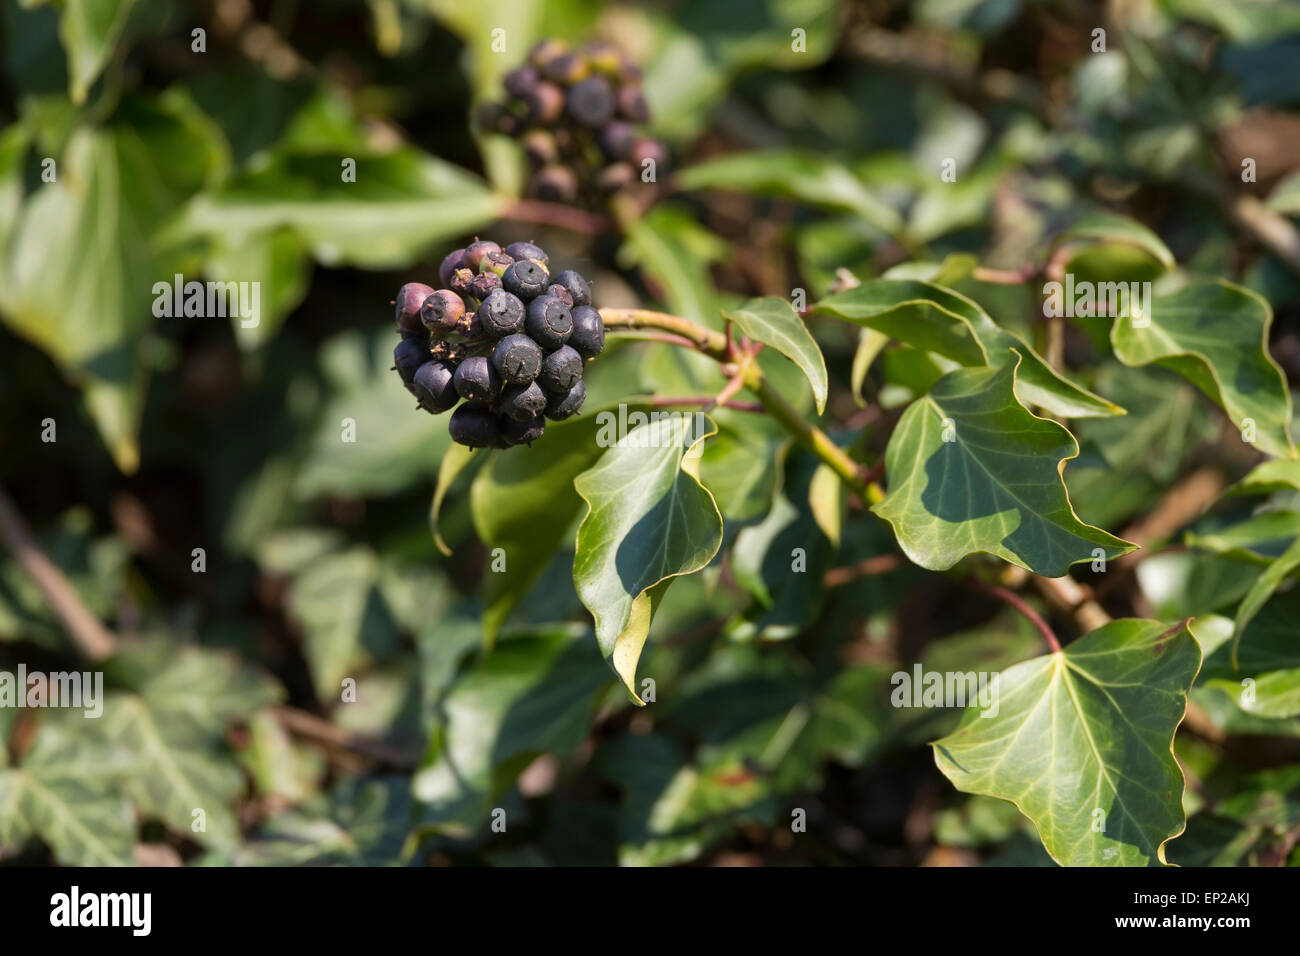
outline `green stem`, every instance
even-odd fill
[[[688,340],[701,352],[719,361],[727,361],[726,340],[723,334],[700,325],[687,318],[644,309],[603,309],[600,313],[606,328],[652,328],[676,334]]]
[[[749,362],[743,369],[744,383],[756,396],[761,404],[783,428],[820,459],[865,503],[879,500],[881,493],[879,487],[866,479],[862,468],[840,448],[820,429],[805,419],[764,377],[756,362]],[[701,352],[724,364],[730,363],[727,338],[724,334],[702,326],[686,318],[645,309],[603,309],[600,316],[608,328],[651,328],[668,332],[690,341]]]

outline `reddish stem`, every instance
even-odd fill
[[[1036,627],[1048,644],[1053,653],[1060,653],[1062,648],[1055,634],[1045,620],[1017,594],[1003,587],[986,583],[973,578],[977,586],[1013,607]]]
[[[556,227],[593,236],[603,235],[609,229],[609,221],[601,215],[564,205],[537,200],[517,199],[506,199],[498,208],[498,216],[503,219]]]
[[[766,410],[759,403],[730,401],[718,402],[715,397],[699,396],[680,397],[676,396],[654,396],[644,403],[651,407],[700,406],[715,405],[745,412],[762,413]]]

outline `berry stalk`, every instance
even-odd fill
[[[744,386],[756,395],[760,403],[782,427],[832,469],[845,485],[865,503],[877,501],[884,495],[878,484],[868,480],[865,470],[819,428],[806,420],[763,376],[758,364],[750,361],[742,371]],[[651,329],[663,331],[687,341],[697,350],[724,364],[732,362],[727,339],[723,333],[707,328],[687,318],[645,309],[603,309],[600,314],[606,328]]]

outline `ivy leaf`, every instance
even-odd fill
[[[1022,357],[1016,380],[1016,393],[1024,404],[1043,408],[1054,415],[1066,417],[1104,417],[1123,414],[1125,410],[1061,377],[1020,337],[998,326],[983,308],[966,296],[934,283],[909,279],[877,279],[826,297],[817,303],[814,310],[826,312],[923,350],[933,352],[969,367],[987,365],[997,368],[1007,365],[1012,349]]]
[[[872,509],[893,526],[901,547],[912,561],[931,570],[946,570],[971,553],[987,552],[1049,578],[1064,575],[1072,564],[1104,554],[1107,560],[1134,549],[1133,545],[1079,520],[1072,508],[1061,475],[1063,462],[1078,455],[1078,445],[1064,426],[1033,415],[1018,402],[1014,389],[1016,363],[992,369],[959,369],[941,378],[927,395],[908,407],[892,434],[885,454],[889,493]]]
[[[1127,217],[1108,212],[1095,212],[1082,217],[1058,237],[1058,244],[1073,241],[1089,241],[1104,244],[1117,244],[1133,246],[1149,255],[1167,270],[1173,269],[1176,263],[1172,253],[1156,233],[1141,223]]]
[[[482,656],[461,672],[436,703],[437,721],[430,758],[414,777],[413,791],[432,817],[445,825],[451,822],[468,826],[477,823],[533,756],[543,752],[568,753],[586,737],[598,691],[609,686],[609,671],[591,652],[586,628],[562,627],[541,631],[504,635],[491,654]]]
[[[1278,719],[1300,715],[1300,648],[1297,644],[1295,622],[1300,612],[1300,589],[1293,590],[1272,596],[1244,626],[1238,661],[1234,664],[1231,658],[1234,621],[1214,615],[1196,620],[1193,633],[1201,643],[1205,661],[1199,683],[1222,691],[1233,699],[1241,710],[1260,717]]]
[[[1257,579],[1243,598],[1238,608],[1233,635],[1231,657],[1234,668],[1240,664],[1239,648],[1245,633],[1252,620],[1287,578],[1300,567],[1300,538],[1297,538],[1282,554],[1273,561]]]
[[[178,206],[220,168],[223,158],[216,140],[186,96],[176,94],[148,100],[127,99],[119,110],[120,122],[102,128],[82,128],[73,133],[60,159],[58,181],[44,184],[27,198],[11,229],[8,257],[0,271],[0,319],[48,353],[68,378],[84,388],[84,399],[105,443],[122,472],[135,471],[139,457],[137,435],[148,375],[140,344],[150,322],[153,283],[181,271],[179,253],[159,240],[163,225]],[[70,308],[70,302],[93,303],[93,308]],[[7,188],[6,205],[13,206],[12,192]]]
[[[1256,466],[1244,477],[1225,491],[1224,496],[1256,494],[1269,494],[1280,491],[1293,491],[1300,490],[1300,460],[1289,459],[1263,461]]]
[[[828,391],[827,370],[821,350],[790,303],[776,296],[769,296],[759,299],[752,299],[738,309],[723,311],[723,316],[735,322],[750,339],[773,347],[790,359],[805,373],[812,388],[818,414],[824,411]]]
[[[685,190],[710,189],[751,192],[794,199],[816,206],[846,211],[892,236],[902,232],[903,222],[898,213],[875,194],[847,168],[833,159],[805,151],[775,149],[733,154],[700,162],[681,171],[677,176],[680,187]]]
[[[477,534],[490,550],[503,549],[506,569],[486,574],[483,585],[485,607],[482,616],[484,644],[491,646],[508,616],[535,584],[559,549],[572,545],[573,526],[584,503],[574,488],[575,478],[595,464],[602,454],[600,430],[606,417],[599,413],[547,427],[547,454],[543,461],[525,454],[493,455],[476,475],[470,489],[471,514]]]
[[[457,478],[471,463],[477,460],[473,456],[473,449],[459,444],[452,444],[445,453],[440,464],[430,511],[430,525],[436,546],[441,554],[448,558],[453,554],[452,550],[445,542],[438,527],[441,508],[446,495]]]
[[[224,747],[223,734],[228,724],[278,700],[277,688],[266,679],[242,669],[233,658],[216,652],[158,644],[124,650],[105,667],[107,672],[130,691],[110,693],[96,731],[106,741],[137,757],[141,770],[126,781],[126,792],[141,810],[162,820],[169,828],[210,847],[231,847],[241,836],[233,805],[245,786],[241,772]],[[194,810],[203,810],[205,829],[193,831]]]
[[[131,866],[137,826],[130,805],[120,792],[121,781],[140,770],[130,754],[119,749],[93,745],[67,731],[67,721],[45,722],[20,768],[0,770],[0,845],[15,846],[32,833],[48,845],[61,864],[76,866]]]
[[[1219,280],[1191,283],[1176,292],[1155,296],[1145,326],[1134,327],[1133,316],[1121,316],[1111,330],[1111,340],[1117,357],[1130,367],[1157,363],[1182,375],[1224,409],[1237,428],[1254,433],[1249,439],[1267,454],[1285,458],[1297,457],[1289,431],[1291,402],[1284,375],[1266,350],[1273,312],[1265,299],[1250,290]]]
[[[356,182],[342,180],[342,157],[334,152],[320,155],[281,155],[216,190],[200,194],[185,208],[183,218],[167,235],[175,239],[204,236],[228,245],[232,238],[288,228],[319,261],[330,265],[349,264],[372,268],[405,266],[424,249],[441,240],[473,232],[494,218],[500,202],[480,179],[444,161],[405,146],[384,154],[356,150]]]
[[[1165,865],[1165,844],[1185,829],[1182,805],[1183,776],[1172,751],[1174,733],[1186,710],[1186,696],[1201,662],[1200,648],[1183,623],[1171,628],[1158,621],[1129,619],[1112,621],[1056,653],[1018,664],[1000,673],[994,712],[969,707],[956,731],[933,743],[936,765],[960,791],[1010,800],[1034,823],[1045,848],[1060,865]]]
[[[642,703],[635,690],[636,665],[656,606],[674,577],[700,570],[712,560],[722,541],[722,519],[712,495],[699,481],[699,468],[705,440],[717,430],[710,419],[700,435],[692,426],[703,416],[663,415],[633,429],[622,442],[608,449],[595,466],[577,477],[574,487],[590,508],[578,530],[573,576],[579,597],[595,618],[596,633],[602,652],[637,704]]]
[[[1290,543],[1300,536],[1300,512],[1279,509],[1255,514],[1238,523],[1219,530],[1205,533],[1188,532],[1184,537],[1187,546],[1261,564],[1269,564],[1286,550]]]
[[[74,103],[81,104],[85,102],[89,88],[107,63],[114,49],[122,38],[137,0],[67,0],[60,21],[59,32],[68,60],[69,95]]]

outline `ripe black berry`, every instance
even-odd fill
[[[582,377],[584,364],[582,356],[568,344],[557,349],[545,356],[537,381],[549,393],[567,393]]]
[[[420,320],[420,310],[425,297],[433,293],[433,289],[423,283],[411,282],[401,286],[394,303],[398,329],[402,332],[420,332],[424,330]]]
[[[505,383],[513,384],[526,384],[534,380],[540,371],[543,356],[541,347],[531,338],[523,334],[515,333],[500,340],[493,351],[492,363]]]
[[[459,295],[447,289],[433,291],[424,301],[419,310],[419,317],[424,326],[432,333],[444,334],[455,328],[465,314],[465,304]]]
[[[545,268],[535,260],[516,257],[516,261],[508,268],[502,278],[503,289],[526,301],[533,299],[544,291],[549,282],[549,276]]]
[[[502,415],[517,420],[529,420],[542,413],[548,402],[547,393],[535,381],[520,385],[508,385],[502,391],[498,409]]]
[[[479,355],[466,358],[457,367],[454,374],[454,385],[456,392],[467,400],[479,402],[488,402],[495,398],[502,388],[501,378],[487,357]]]
[[[564,270],[554,277],[554,283],[563,287],[569,292],[575,306],[590,306],[591,302],[590,288],[585,279],[577,272],[573,270]]]
[[[426,362],[417,369],[409,388],[417,398],[421,408],[435,414],[448,410],[458,402],[460,397],[453,383],[454,376],[451,367],[441,361],[431,360]]]
[[[485,404],[467,403],[461,405],[453,412],[448,424],[450,435],[454,441],[472,447],[492,447],[498,442],[500,435],[497,421]]]
[[[573,327],[567,344],[584,358],[591,358],[603,351],[605,344],[605,331],[603,322],[597,310],[588,305],[574,306],[571,313]]]
[[[508,245],[505,251],[516,260],[532,260],[543,265],[548,262],[548,256],[542,248],[530,242],[519,241]]]
[[[565,344],[572,331],[572,317],[570,309],[557,297],[548,294],[536,298],[528,304],[525,322],[525,331],[530,338],[547,351],[556,349]]]
[[[500,338],[519,331],[523,327],[525,315],[525,304],[515,295],[502,289],[497,289],[488,295],[475,313],[485,334],[495,338]]]
[[[545,411],[545,417],[554,421],[560,421],[570,418],[579,412],[586,397],[585,382],[580,380],[566,393],[558,393],[549,395]]]
[[[579,124],[593,128],[601,126],[612,118],[615,111],[615,96],[613,88],[607,79],[602,76],[594,76],[573,85],[568,91],[566,99],[566,109],[570,117]]]
[[[412,381],[416,370],[430,358],[429,349],[414,340],[404,338],[394,349],[394,365],[404,383],[409,385]]]
[[[541,437],[545,429],[545,419],[540,414],[530,419],[522,421],[506,418],[500,419],[499,426],[501,437],[506,445],[512,446],[531,443]]]

